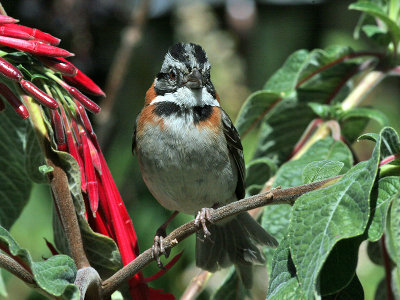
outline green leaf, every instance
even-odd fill
[[[345,121],[352,118],[361,118],[372,119],[379,123],[382,126],[387,126],[389,122],[385,114],[380,111],[377,110],[372,108],[363,107],[359,107],[346,111],[345,111],[340,114],[339,121]]]
[[[371,224],[368,230],[368,239],[371,241],[378,241],[383,234],[386,224],[387,215],[389,206],[392,201],[400,198],[400,178],[396,176],[391,176],[382,178],[378,182],[378,186],[373,188],[377,190],[376,203],[374,207],[373,207]],[[374,193],[371,194],[374,195]]]
[[[396,22],[389,18],[389,17],[386,12],[383,11],[379,6],[379,5],[373,2],[359,1],[361,2],[354,3],[349,6],[349,9],[352,9],[364,12],[369,14],[373,16],[374,17],[378,18],[384,23],[385,23],[392,35],[393,42],[397,45],[400,39],[400,28],[397,24]]]
[[[235,270],[236,269],[232,267],[225,280],[223,284],[216,291],[211,297],[212,300],[222,300],[229,299],[244,300],[248,294]]]
[[[8,104],[5,100],[7,106],[5,111],[0,114],[0,204],[0,224],[5,228],[9,229],[18,217],[29,199],[32,184],[25,168],[25,163],[27,159],[28,151],[27,147],[28,141],[27,135],[30,130],[31,125],[28,120],[22,120]]]
[[[307,298],[312,297],[315,293],[320,294],[320,290],[317,286],[317,280],[323,265],[335,244],[340,240],[361,235],[364,231],[367,225],[370,214],[369,205],[369,196],[376,177],[380,155],[380,138],[377,143],[370,159],[356,165],[347,172],[340,181],[331,186],[305,194],[296,201],[293,207],[289,228],[290,246],[299,281]]]
[[[284,188],[295,186],[303,184],[303,177],[302,177],[304,170],[308,164],[317,161],[326,160],[339,162],[343,163],[342,173],[346,172],[352,165],[353,161],[351,152],[345,144],[340,141],[335,141],[333,138],[329,137],[318,141],[308,149],[308,151],[302,155],[299,159],[287,162],[281,166],[276,175],[274,186],[281,186]]]
[[[304,185],[306,184],[326,179],[330,177],[333,177],[339,174],[345,163],[338,161],[324,160],[322,161],[316,161],[312,162],[305,166],[302,176]]]
[[[308,124],[316,117],[308,104],[310,102],[322,104],[340,103],[348,94],[350,90],[347,84],[348,79],[353,76],[361,63],[370,58],[366,57],[351,58],[352,50],[347,47],[330,47],[325,50],[317,49],[304,56],[304,51],[292,62],[290,58],[281,69],[276,73],[283,78],[285,69],[291,69],[286,75],[291,79],[285,78],[286,83],[281,87],[275,79],[267,84],[268,89],[282,96],[281,100],[264,114],[255,113],[253,119],[261,122],[258,144],[255,151],[254,158],[266,157],[274,160],[278,165],[287,160],[294,146],[301,136]],[[277,84],[277,88],[273,88],[273,83]],[[290,86],[294,90],[287,90]],[[283,92],[279,88],[285,88]],[[294,65],[286,65],[291,63]]]
[[[369,38],[374,41],[379,45],[381,45],[385,47],[391,42],[391,37],[389,33],[384,29],[376,25],[372,25],[368,24],[363,26],[362,25],[362,30],[366,35]]]
[[[41,183],[43,184],[48,183],[47,175],[40,170],[41,166],[46,166],[44,156],[41,149],[34,130],[30,127],[27,131],[27,143],[26,147],[25,166],[28,174],[33,182],[37,183]]]
[[[329,105],[312,102],[308,103],[308,104],[316,115],[323,119],[336,119],[338,114],[340,110],[340,106],[336,105]]]
[[[302,49],[291,54],[280,69],[272,75],[265,85],[263,89],[269,91],[273,91],[279,93],[284,92],[289,93],[294,90],[299,79],[300,71],[304,66],[309,56],[309,51]]]
[[[44,261],[40,262],[36,262],[32,264],[32,271],[33,271],[35,280],[40,287],[48,293],[52,295],[59,296],[63,295],[66,289],[73,291],[74,297],[67,299],[79,299],[79,292],[76,286],[73,285],[76,275],[77,270],[75,265],[73,261],[69,256],[63,255],[56,255]]]
[[[246,178],[247,192],[254,193],[258,192],[263,186],[267,180],[275,174],[277,168],[275,163],[271,160],[267,158],[261,158],[253,160],[246,164]]]
[[[302,299],[302,295],[298,280],[297,280],[295,267],[290,256],[289,243],[286,237],[280,244],[273,255],[271,272],[268,289],[267,300],[272,299]]]
[[[273,92],[265,91],[258,91],[252,94],[251,94],[242,106],[239,112],[238,117],[236,121],[236,127],[240,135],[244,135],[258,123],[268,111],[274,107],[274,105],[278,103],[281,98],[279,94]]]
[[[345,172],[352,166],[353,161],[351,152],[345,144],[329,137],[318,141],[307,150],[299,159],[287,162],[281,166],[276,175],[274,186],[280,186],[284,188],[296,186],[303,184],[302,174],[305,167],[310,163],[316,160],[326,160],[342,162],[344,165],[341,171]],[[285,205],[278,205],[276,206],[266,206],[263,211],[262,224],[263,228],[264,228],[280,241],[281,241],[286,234],[289,224],[290,213],[291,209]],[[264,249],[267,259],[268,267],[270,266],[272,254],[275,250],[267,247]]]
[[[76,274],[76,268],[73,261],[70,257],[63,255],[57,255],[50,258],[45,261],[39,262],[34,262],[31,257],[28,251],[20,247],[7,230],[0,226],[0,248],[14,256],[18,262],[26,267],[31,269],[35,280],[39,287],[49,294],[55,296],[61,296],[62,299],[77,300],[81,297],[78,288],[73,284]]]
[[[392,259],[398,268],[400,264],[400,197],[395,197],[392,201],[387,220],[386,225],[386,237],[385,241],[388,252]]]

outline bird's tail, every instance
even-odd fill
[[[196,242],[196,265],[201,268],[209,271],[214,272],[221,268],[225,268],[234,264],[237,271],[246,289],[250,289],[252,285],[252,264],[263,264],[265,260],[261,252],[256,245],[266,245],[271,247],[275,247],[279,244],[274,237],[268,233],[246,212],[238,215],[226,223],[220,224],[212,224],[207,226],[211,234],[210,238],[204,239],[201,231],[197,233]]]

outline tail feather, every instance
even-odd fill
[[[234,264],[241,278],[245,288],[251,288],[252,282],[252,264],[261,264],[265,262],[264,256],[256,245],[258,244],[276,247],[278,243],[275,238],[268,233],[246,212],[238,215],[228,222],[221,224],[212,224],[208,226],[211,237],[204,240],[202,232],[197,233],[196,246],[196,265],[203,269],[213,272],[221,268],[225,268]]]

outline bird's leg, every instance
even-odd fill
[[[163,244],[163,241],[166,236],[166,228],[179,212],[175,210],[172,214],[165,223],[164,223],[157,229],[152,248],[152,253],[153,257],[156,261],[159,268],[164,268],[162,263],[161,262],[160,257],[163,253],[167,259],[170,253],[170,248],[166,251]]]
[[[201,224],[204,233],[204,237],[205,239],[210,237],[211,235],[211,234],[206,225],[207,220],[209,223],[210,221],[210,212],[214,209],[212,208],[202,208],[197,214],[194,222],[195,226],[200,227]]]

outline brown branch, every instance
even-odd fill
[[[55,204],[65,233],[71,255],[78,269],[91,266],[90,265],[84,250],[82,239],[77,216],[68,183],[68,178],[66,173],[61,165],[60,161],[56,154],[52,152],[46,128],[44,124],[39,105],[34,102],[29,96],[23,96],[24,102],[29,112],[31,121],[40,145],[45,156],[46,164],[53,168],[53,172],[49,173],[49,181],[54,197]]]
[[[3,268],[11,273],[26,283],[32,285],[36,285],[35,281],[32,274],[30,273],[15,260],[7,255],[0,253],[0,268]]]
[[[180,300],[189,300],[196,299],[199,294],[201,293],[209,279],[212,275],[213,273],[203,270],[201,270],[200,273],[195,276],[191,281],[189,285],[186,289],[184,293],[181,297]]]
[[[293,205],[296,199],[300,196],[308,192],[322,188],[336,183],[342,176],[338,176],[318,182],[285,189],[276,189],[272,191],[260,194],[243,199],[211,211],[209,221],[212,223],[216,223],[228,217],[233,216],[241,212],[247,211],[255,208],[268,205],[283,204]],[[133,276],[154,260],[151,247],[141,254],[134,260],[103,282],[103,295],[108,296],[113,292],[125,281]],[[164,248],[167,250],[173,248],[180,242],[188,237],[197,231],[201,229],[195,225],[194,220],[179,227],[169,234],[164,240]]]
[[[136,10],[136,6],[132,11],[131,16],[130,25],[124,29],[121,40],[121,43],[116,53],[106,82],[105,91],[107,96],[101,104],[102,113],[98,115],[98,120],[97,137],[101,144],[103,144],[109,129],[110,125],[109,123],[111,115],[115,102],[115,100],[121,86],[129,65],[130,58],[132,57],[133,49],[137,43],[141,40],[143,28],[146,23],[148,18],[149,0],[142,0],[140,5]]]

